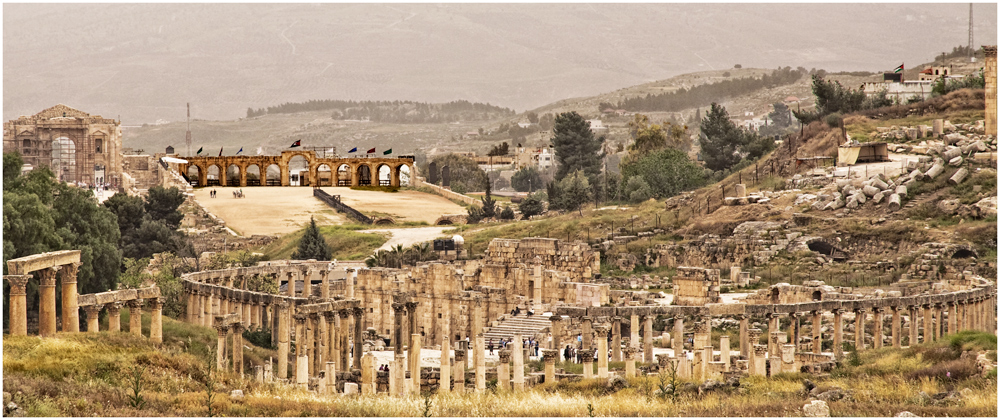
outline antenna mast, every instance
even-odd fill
[[[190,152],[192,139],[190,128],[190,103],[187,103],[187,127],[186,136],[187,156],[191,156]]]

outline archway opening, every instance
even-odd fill
[[[60,137],[52,141],[52,150],[51,169],[59,180],[64,182],[75,183],[79,181],[78,177],[76,157],[76,147],[75,142],[67,137]]]
[[[776,287],[771,289],[771,302],[772,304],[776,304],[780,303],[780,291]]]
[[[377,166],[378,180],[378,186],[391,186],[392,182],[391,175],[391,169],[387,164],[382,164]]]
[[[451,220],[447,219],[442,219],[435,224],[438,225],[451,225],[453,224]]]
[[[276,164],[272,164],[266,167],[265,181],[265,185],[270,186],[281,186],[281,172],[280,167]]]
[[[206,172],[207,178],[206,184],[209,186],[215,186],[220,185],[221,173],[221,168],[217,165],[210,165]]]
[[[337,186],[351,186],[351,169],[349,165],[345,164],[341,164],[338,168],[337,173]]]
[[[410,166],[405,164],[401,164],[396,168],[394,180],[396,185],[401,186],[410,186],[411,173]]]
[[[306,158],[300,155],[296,155],[290,159],[288,163],[289,179],[289,186],[305,186],[309,185],[309,164]]]
[[[359,165],[357,169],[357,173],[358,185],[363,186],[368,186],[372,185],[372,175],[371,170],[368,165]]]
[[[240,186],[240,180],[241,176],[240,171],[240,167],[234,164],[228,166],[226,173],[226,181],[227,186]]]
[[[326,164],[321,164],[317,169],[317,184],[320,186],[333,186],[332,171],[330,166]]]
[[[261,184],[260,167],[255,164],[247,166],[246,170],[247,186],[260,186]]]
[[[953,259],[960,259],[971,258],[978,257],[974,251],[967,249],[959,249],[950,257]]]
[[[194,165],[190,165],[187,170],[187,179],[190,184],[195,187],[202,186],[199,184],[200,180],[200,171],[201,171],[200,167]]]
[[[822,292],[817,290],[817,291],[812,292],[812,300],[814,301],[818,301],[822,300]]]

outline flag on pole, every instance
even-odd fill
[[[355,153],[357,151],[357,147],[355,147],[351,149],[348,153]]]
[[[220,156],[221,158],[223,151],[223,147],[220,147],[220,151],[218,156]]]
[[[388,155],[392,153],[392,149],[390,148],[383,152],[384,155]]]
[[[257,155],[261,155],[263,154],[263,150],[262,147],[258,147],[257,151]]]
[[[301,146],[301,140],[297,140],[291,144],[290,148],[298,147]]]
[[[239,151],[238,151],[236,155],[238,155],[243,152],[243,148],[241,147]]]
[[[900,73],[904,71],[904,63],[897,67],[894,71],[894,73]]]
[[[202,153],[203,149],[203,147],[200,147],[196,153],[196,155],[200,155]]]
[[[372,154],[370,153],[375,153],[376,149],[377,148],[372,148],[368,150],[367,153]]]

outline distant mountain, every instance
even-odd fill
[[[689,72],[730,69],[736,64],[757,68],[795,67],[877,71],[926,60],[929,51],[948,51],[967,42],[968,5],[964,4],[318,4],[4,4],[4,120],[31,114],[59,102],[95,114],[122,118],[126,124],[184,120],[186,102],[191,102],[193,117],[214,120],[239,118],[249,109],[317,99],[360,100],[407,100],[442,103],[460,99],[525,110],[566,98],[590,96]],[[977,45],[996,43],[996,4],[975,4]]]

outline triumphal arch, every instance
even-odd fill
[[[3,140],[3,149],[5,153],[16,151],[22,155],[25,162],[35,167],[46,166],[51,168],[59,180],[72,183],[103,184],[120,184],[122,169],[122,146],[120,121],[89,114],[59,103],[32,116],[22,116],[4,123]]]
[[[276,156],[206,156],[184,157],[187,162],[179,164],[178,169],[193,186],[282,186],[400,186],[408,176],[411,180],[416,170],[413,156],[402,156],[394,158],[320,156],[313,150],[288,150]],[[298,159],[300,166],[306,168],[296,172],[291,170],[293,159]]]

